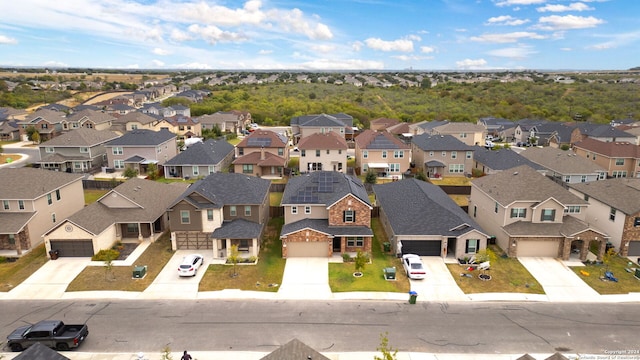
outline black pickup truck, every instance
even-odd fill
[[[68,325],[59,320],[44,320],[31,325],[22,326],[14,330],[7,338],[7,344],[10,349],[15,352],[21,351],[36,343],[40,343],[49,347],[62,351],[64,351],[76,348],[85,340],[88,335],[88,328],[86,324]]]

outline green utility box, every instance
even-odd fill
[[[640,279],[640,268],[636,268],[635,271],[634,277],[635,276],[639,281]]]
[[[147,267],[146,265],[144,266],[135,266],[133,272],[133,278],[136,279],[140,279],[146,277]]]
[[[387,242],[384,242],[383,244],[384,252],[390,252],[391,248],[391,243]]]
[[[388,280],[396,280],[396,268],[394,267],[388,267],[383,269],[385,279]]]

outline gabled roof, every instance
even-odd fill
[[[154,122],[158,120],[157,118],[151,116],[151,115],[136,111],[130,112],[114,120],[115,123],[120,123],[137,122],[143,124],[149,124]]]
[[[328,360],[330,359],[308,346],[297,339],[294,339],[281,346],[277,349],[263,357],[259,360],[304,360],[308,359],[319,360]]]
[[[343,236],[373,236],[373,233],[370,227],[366,226],[356,226],[352,225],[340,226],[330,226],[327,219],[302,219],[288,224],[284,224],[281,230],[280,236],[285,236],[306,229],[311,229],[334,237]]]
[[[589,137],[596,137],[619,138],[633,138],[634,136],[616,128],[608,124],[581,123],[576,123],[575,126],[580,129],[581,133]]]
[[[387,150],[406,149],[410,149],[410,146],[398,139],[389,132],[383,131],[378,132],[373,130],[367,129],[355,138],[355,142],[360,149],[377,150]]]
[[[259,238],[265,225],[239,218],[232,221],[224,221],[221,226],[214,230],[211,237],[215,239],[225,239],[229,238],[240,239],[250,239]]]
[[[512,150],[502,148],[494,150],[489,149],[479,146],[475,146],[474,156],[474,160],[494,170],[505,170],[522,165],[527,165],[536,170],[544,170],[544,167],[533,162]]]
[[[549,147],[529,147],[519,154],[529,160],[559,174],[566,175],[570,175],[574,174],[581,175],[593,174],[606,172],[606,169],[595,163],[585,158],[576,155],[573,151],[569,150],[565,151],[557,148]]]
[[[98,111],[87,109],[85,109],[67,116],[67,120],[70,122],[78,122],[86,118],[86,119],[91,121],[97,124],[108,122],[115,120],[113,116],[107,113],[102,111]]]
[[[415,179],[406,179],[385,184],[373,185],[376,198],[387,217],[393,230],[396,235],[428,235],[457,236],[472,230],[476,230],[483,233],[481,227],[444,192],[440,187],[427,182]]]
[[[602,203],[617,209],[628,215],[632,215],[640,212],[640,179],[636,178],[614,178],[594,182],[570,184],[568,186]]]
[[[433,130],[439,132],[445,132],[449,133],[456,132],[482,132],[486,130],[483,125],[466,122],[447,122],[447,123],[434,127]]]
[[[338,172],[326,171],[317,171],[312,173],[291,178],[287,184],[284,191],[281,204],[286,205],[309,204],[322,204],[328,207],[344,197],[351,194],[367,205],[371,206],[367,193],[361,181],[356,177]]]
[[[591,138],[587,138],[573,145],[578,148],[608,157],[629,158],[640,158],[640,146],[626,142],[607,142],[601,141]]]
[[[17,360],[31,360],[35,359],[42,360],[70,360],[69,358],[63,355],[43,344],[38,342],[36,342],[21,353],[12,359]]]
[[[264,159],[260,151],[255,151],[243,156],[237,158],[231,163],[235,165],[238,164],[251,164],[259,166],[285,166],[287,161],[285,158],[279,156],[269,152],[264,152]]]
[[[503,206],[507,206],[517,201],[523,201],[542,202],[552,198],[564,206],[573,205],[585,205],[589,203],[573,194],[560,185],[526,165],[522,165],[511,169],[472,180],[472,192],[477,189],[483,192]]]
[[[383,128],[387,128],[396,124],[400,123],[400,120],[396,119],[386,118],[379,118],[371,120],[370,121],[370,125],[374,125],[379,126]]]
[[[478,122],[482,124],[486,127],[491,129],[498,128],[502,126],[507,127],[511,127],[515,126],[514,122],[510,120],[501,118],[489,117],[479,118]]]
[[[287,140],[285,136],[270,130],[259,129],[246,136],[239,144],[235,145],[239,148],[281,148],[287,146]]]
[[[79,128],[60,135],[39,145],[40,148],[47,147],[89,147],[99,145],[119,137],[119,135],[114,132],[107,130],[98,130],[86,128]]]
[[[303,127],[337,127],[346,126],[344,120],[349,118],[342,117],[338,114],[331,115],[325,114],[317,114],[313,115],[307,115],[291,118],[291,125],[297,125]],[[347,116],[349,115],[343,114]],[[351,122],[352,124],[352,117]]]
[[[126,133],[120,137],[109,142],[105,146],[111,147],[114,146],[154,146],[159,145],[176,138],[175,134],[170,132],[166,129],[162,129],[159,131],[155,131],[144,129],[136,129],[138,130],[133,130]]]
[[[525,237],[529,236],[542,237],[574,237],[586,231],[591,231],[600,234],[603,238],[608,236],[605,233],[593,228],[587,223],[571,215],[562,215],[562,222],[546,223],[537,223],[529,221],[517,221],[504,226],[503,229],[509,236],[514,236]]]
[[[39,107],[38,110],[44,109],[42,110],[50,110],[58,112],[65,112],[69,110],[71,108],[65,105],[56,103],[51,103],[53,104],[49,104]]]
[[[348,145],[345,139],[334,132],[330,131],[325,133],[315,133],[305,137],[301,138],[298,144],[298,148],[304,150],[327,149],[332,150],[336,149],[343,150],[348,150]]]
[[[170,207],[172,207],[179,202],[184,200],[192,204],[197,207],[209,208],[214,207],[221,207],[227,205],[261,205],[269,192],[271,182],[265,179],[236,173],[213,173],[193,184],[176,199]],[[188,197],[193,194],[198,194],[209,201],[205,204],[197,204]]]
[[[204,142],[198,142],[190,146],[187,149],[166,162],[164,166],[171,165],[180,165],[184,166],[189,165],[215,165],[219,163],[232,153],[234,152],[234,147],[225,140],[220,140],[210,139]]]
[[[115,223],[142,222],[152,222],[159,218],[183,191],[187,185],[182,183],[176,183],[166,184],[154,181],[137,178],[131,178],[110,191],[97,201],[91,204],[69,217],[68,221],[73,223],[96,236]],[[106,205],[110,197],[117,197],[123,199],[130,206],[122,207],[110,207]]]
[[[65,173],[27,167],[21,168],[8,168],[0,169],[0,199],[5,200],[33,200],[53,191],[83,178],[82,174]]]
[[[411,129],[409,124],[405,122],[404,122],[391,126],[385,129],[387,131],[395,135],[410,133],[411,133]]]
[[[65,120],[65,113],[57,111],[45,109],[40,109],[42,110],[38,110],[32,114],[26,116],[24,121],[20,123],[32,123],[37,121],[40,119],[46,120],[48,122],[53,124],[60,123]]]
[[[425,134],[416,135],[412,139],[412,143],[422,150],[425,151],[472,151],[476,148],[468,145],[451,135],[430,135],[425,133]]]
[[[164,120],[174,126],[185,125],[194,125],[198,124],[198,121],[190,117],[182,115],[175,115],[170,117],[166,117],[162,120]]]

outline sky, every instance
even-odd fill
[[[281,0],[0,0],[0,66],[73,67],[120,69],[300,70],[305,71],[340,70],[448,70],[452,71],[515,70],[625,70],[640,65],[640,1],[632,0]]]

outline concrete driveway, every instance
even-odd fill
[[[418,293],[417,301],[434,301],[438,302],[451,301],[465,301],[469,299],[458,286],[452,276],[441,257],[421,257],[424,266],[426,270],[426,278],[422,280],[410,280],[411,290]],[[406,273],[402,267],[396,276],[406,276]]]
[[[278,291],[278,298],[287,299],[310,299],[319,300],[332,298],[332,294],[328,282],[328,264],[329,260],[326,258],[317,258],[287,258],[283,278],[283,282]]]
[[[198,289],[199,283],[206,271],[206,269],[211,262],[213,257],[211,251],[177,250],[169,261],[161,271],[151,285],[140,294],[140,298],[147,299],[196,299],[198,294]],[[182,261],[184,256],[195,253],[199,254],[204,257],[204,262],[194,277],[179,277],[177,271],[178,267]]]
[[[520,257],[518,259],[523,265],[536,279],[542,286],[550,302],[596,302],[600,301],[600,295],[585,283],[570,269],[559,259],[543,257]]]
[[[69,283],[75,279],[80,272],[90,263],[91,259],[89,258],[60,257],[59,259],[47,261],[44,265],[23,282],[4,295],[4,299],[60,299],[64,294]]]

